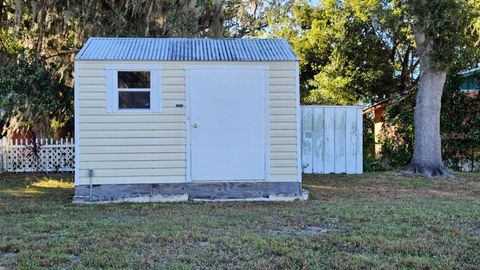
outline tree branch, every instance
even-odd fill
[[[81,49],[71,49],[73,50],[64,51],[54,54],[50,55],[45,57],[45,59],[47,59],[63,55],[65,55],[78,52]]]
[[[0,38],[0,45],[2,45],[2,46],[7,54],[8,54],[8,49],[3,41],[1,37]]]

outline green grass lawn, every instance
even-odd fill
[[[352,269],[364,268],[445,269],[457,268],[480,269],[480,174],[458,174],[454,180],[429,180],[397,176],[393,173],[377,173],[358,176],[334,175],[304,176],[304,187],[310,191],[311,200],[278,204],[270,202],[143,204],[72,205],[73,184],[71,175],[0,174],[0,268],[155,268],[178,269],[317,269],[321,268]]]

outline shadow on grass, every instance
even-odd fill
[[[457,177],[452,179],[429,179],[421,177],[399,175],[393,172],[384,172],[380,173],[368,173],[361,175],[332,174],[328,175],[322,175],[304,174],[303,187],[310,191],[311,199],[327,200],[335,198],[351,199],[360,198],[380,198],[425,197],[453,197],[471,199],[480,198],[480,174],[476,173],[456,173]]]
[[[20,198],[18,197],[37,198],[55,198],[70,199],[73,195],[73,174],[22,174],[24,173],[16,174],[10,173],[8,174],[4,174],[0,176],[0,198],[3,198],[7,200],[11,197]]]

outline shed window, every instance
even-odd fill
[[[108,93],[107,102],[107,111],[112,112],[161,112],[160,69],[158,66],[134,65],[107,65],[107,89]]]
[[[134,91],[136,92],[128,91],[119,91],[119,109],[150,109],[150,92],[148,91]]]
[[[118,71],[118,88],[150,88],[150,72],[148,71]]]

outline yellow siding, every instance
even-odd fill
[[[88,184],[87,169],[94,169],[94,184],[151,183],[181,182],[186,181],[185,108],[177,108],[175,104],[185,104],[185,77],[184,66],[189,65],[207,64],[196,62],[150,62],[162,65],[162,113],[106,113],[106,89],[105,64],[119,64],[119,62],[78,61],[77,66],[78,105],[79,141],[79,177],[76,184]],[[297,159],[301,155],[297,152],[296,63],[286,62],[260,63],[220,63],[224,65],[249,65],[256,64],[269,66],[270,146],[270,167],[271,181],[297,181]],[[145,62],[130,62],[134,64],[145,64]]]

